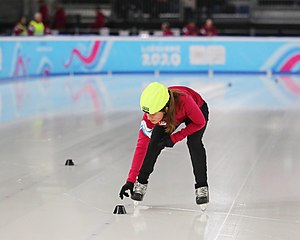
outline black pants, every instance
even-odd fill
[[[192,163],[194,176],[195,176],[195,189],[203,186],[208,186],[207,177],[206,151],[203,144],[202,139],[204,133],[207,125],[207,123],[203,128],[196,132],[191,135],[187,136],[187,144],[189,151]],[[165,127],[161,126],[155,126],[153,130],[152,135],[150,140],[145,158],[138,177],[138,181],[143,184],[147,184],[149,176],[153,172],[154,166],[159,155],[163,148],[159,148],[158,144],[162,138],[169,134],[165,132]],[[201,110],[207,122],[208,120],[209,112],[208,107],[205,102],[201,108]],[[191,121],[190,119],[186,119],[184,124],[188,125]]]

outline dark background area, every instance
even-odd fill
[[[171,28],[176,29],[180,32],[185,24],[190,21],[194,21],[200,27],[207,18],[211,18],[218,30],[219,35],[224,36],[300,36],[300,0],[59,0],[44,0],[49,10],[49,25],[51,26],[56,4],[61,4],[65,10],[67,20],[65,28],[55,33],[58,34],[99,34],[106,35],[101,30],[92,28],[91,25],[95,20],[95,8],[100,7],[105,17],[105,26],[108,30],[110,35],[120,35],[120,31],[125,31],[130,35],[138,35],[142,30],[147,31],[151,34],[160,29],[163,22],[168,22]],[[39,0],[11,0],[7,1],[1,1],[0,16],[0,35],[11,35],[13,27],[19,20],[21,16],[26,16],[29,22],[33,17],[34,13],[38,11],[39,7]]]

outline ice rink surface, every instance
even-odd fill
[[[1,127],[0,149],[1,153],[0,184],[0,240],[60,240],[167,239],[252,240],[300,240],[300,146],[300,76],[283,76],[275,77],[234,75],[220,76],[172,75],[158,76],[144,75],[92,76],[58,77],[15,81],[0,85]],[[210,189],[210,202],[204,214],[195,203],[193,173],[185,140],[175,145],[173,149],[163,150],[150,179],[148,190],[143,203],[135,209],[130,199],[120,200],[117,195],[128,174],[134,150],[142,114],[139,110],[139,96],[143,88],[151,81],[159,81],[167,85],[185,85],[193,88],[203,95],[210,108],[210,120],[204,139],[208,157],[208,173]],[[128,214],[122,215],[111,214],[117,204],[124,204]],[[66,159],[73,159],[75,166],[64,166]]]

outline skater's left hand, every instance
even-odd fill
[[[162,148],[167,147],[171,148],[175,145],[174,144],[169,134],[168,136],[164,137],[158,144],[158,146]]]

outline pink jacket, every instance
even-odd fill
[[[176,109],[176,115],[175,117],[177,126],[184,122],[185,119],[189,118],[192,122],[188,126],[175,133],[171,134],[171,140],[176,143],[182,140],[189,135],[190,135],[204,127],[206,123],[206,121],[200,109],[204,102],[202,98],[198,93],[191,89],[187,87],[179,86],[173,86],[168,88],[171,90],[176,90],[182,93],[181,98],[180,96],[181,107]],[[147,116],[145,113],[142,118],[141,125],[139,132],[138,139],[135,151],[133,158],[131,168],[127,180],[129,182],[135,182],[140,170],[143,163],[151,136],[152,131],[155,125],[150,122],[147,118]],[[159,125],[163,125],[163,123],[158,123]]]

